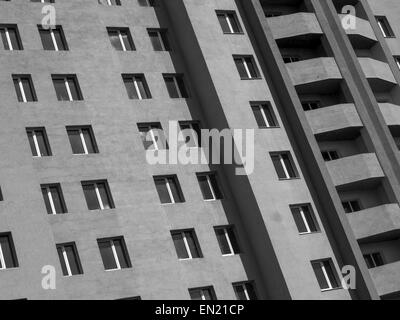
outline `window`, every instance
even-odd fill
[[[257,296],[255,292],[253,282],[243,282],[239,283],[233,283],[233,286],[237,300],[257,300]]]
[[[87,204],[89,210],[103,210],[115,208],[113,202],[107,181],[88,181],[86,182],[82,182],[82,186]]]
[[[311,205],[307,204],[305,205],[297,205],[291,206],[292,215],[293,215],[296,225],[300,234],[307,234],[314,233],[319,231],[319,228],[314,214]]]
[[[100,239],[97,240],[104,266],[105,270],[118,270],[127,268],[131,268],[131,264],[125,242],[123,237],[112,237],[114,238]]]
[[[163,74],[163,77],[169,94],[170,98],[188,98],[188,93],[185,86],[184,80],[182,75],[172,74]]]
[[[400,70],[400,56],[395,56],[394,58],[397,65]]]
[[[237,254],[241,253],[240,252],[239,246],[235,235],[234,228],[231,226],[225,226],[221,227],[214,227],[214,230],[223,256],[229,256]]]
[[[170,176],[158,176],[154,177],[156,188],[159,195],[160,200],[162,204],[169,204],[180,203],[185,202],[180,186],[178,179],[176,175]]]
[[[278,123],[273,110],[272,106],[269,102],[265,102],[263,103],[251,103],[251,107],[252,109],[259,128],[274,128],[278,127]]]
[[[170,47],[167,35],[167,31],[164,29],[148,29],[148,34],[150,38],[154,51],[169,51]]]
[[[296,56],[283,56],[284,63],[288,63],[299,62],[301,60],[300,57]]]
[[[1,233],[0,236],[0,270],[8,269],[12,268],[16,268],[18,267],[18,263],[17,259],[14,245],[11,233]]]
[[[160,150],[167,149],[168,145],[162,127],[160,123],[138,123],[138,127],[145,150]]]
[[[40,26],[38,27],[44,50],[57,51],[64,51],[68,50],[62,27],[61,26],[57,26],[54,28],[44,29]]]
[[[384,262],[380,253],[378,252],[374,252],[376,253],[372,253],[366,254],[363,256],[368,268],[371,269],[384,265]]]
[[[41,189],[45,204],[47,211],[48,214],[54,214],[52,215],[68,213],[67,212],[66,207],[63,196],[60,184],[49,184],[45,185],[41,185]]]
[[[97,146],[91,126],[81,126],[77,127],[76,126],[72,127],[66,127],[67,132],[71,146],[73,154],[79,155],[86,154],[84,155],[98,153]]]
[[[338,288],[340,287],[337,274],[334,268],[333,261],[330,259],[324,259],[326,260],[312,261],[311,263],[316,276],[317,280],[322,291],[326,291]]]
[[[29,143],[31,148],[32,154],[35,157],[42,157],[51,156],[51,152],[46,133],[45,128],[27,128],[26,130],[28,137]]]
[[[56,245],[57,250],[61,265],[62,271],[64,276],[71,276],[76,275],[83,274],[83,272],[78,254],[75,243],[60,244]]]
[[[130,32],[128,28],[112,28],[108,27],[107,30],[110,41],[115,50],[120,51],[133,51],[136,49],[135,48]]]
[[[283,14],[280,12],[265,12],[265,16],[268,18],[280,16]]]
[[[356,212],[361,211],[361,206],[359,201],[357,200],[348,200],[350,201],[346,201],[342,202],[343,207],[345,211],[345,213],[352,213]]]
[[[13,75],[12,77],[17,96],[19,102],[32,102],[37,101],[37,100],[34,88],[31,77],[30,75]]]
[[[140,100],[147,99],[151,99],[151,96],[147,83],[143,74],[123,74],[122,76],[128,95],[129,99],[136,99]]]
[[[251,56],[234,56],[234,60],[240,76],[242,80],[259,79],[260,75],[255,63],[254,58]]]
[[[290,153],[288,152],[283,152],[281,153],[271,153],[271,157],[277,173],[279,178],[279,179],[283,180],[288,179],[295,179],[299,177],[297,170],[294,165],[293,160]]]
[[[121,4],[120,0],[99,0],[99,4],[100,3],[104,5],[113,6],[121,6]]]
[[[179,123],[180,129],[186,144],[188,148],[200,148],[201,146],[201,132],[200,123],[197,121],[179,121]]]
[[[377,16],[376,18],[378,25],[381,30],[382,33],[385,38],[391,38],[395,37],[394,33],[389,23],[389,22],[385,16]]]
[[[75,101],[84,100],[81,93],[76,75],[52,75],[52,78],[56,93],[59,101]]]
[[[156,0],[138,0],[139,5],[141,6],[148,7],[152,7],[156,6]]]
[[[3,194],[0,186],[0,201],[4,201]]]
[[[303,111],[310,111],[318,109],[321,107],[319,101],[306,101],[302,102]]]
[[[216,174],[214,173],[196,173],[197,177],[203,197],[204,200],[209,201],[218,200],[223,199],[223,195],[219,186],[218,180]]]
[[[42,3],[55,3],[55,0],[30,0],[31,2]],[[9,0],[5,0],[7,1]]]
[[[22,44],[20,38],[17,26],[15,25],[0,25],[0,33],[2,40],[5,51],[6,50],[12,51],[17,50],[23,50]]]
[[[181,260],[188,260],[202,257],[202,255],[194,229],[190,230],[183,230],[171,231],[171,235],[173,240],[178,257]]]
[[[208,287],[196,288],[189,289],[189,294],[191,298],[191,300],[217,300],[215,292],[213,287],[211,286]]]
[[[339,159],[339,155],[337,151],[333,150],[329,150],[331,151],[323,151],[321,152],[323,159],[327,162]]]
[[[242,33],[242,30],[239,22],[235,12],[231,11],[217,11],[217,16],[223,31],[226,34],[235,34]]]

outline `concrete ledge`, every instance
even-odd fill
[[[374,91],[386,91],[392,87],[397,84],[392,72],[388,64],[371,58],[360,57],[358,59],[362,69],[366,77],[369,81]]]
[[[346,29],[345,31],[354,47],[361,49],[366,49],[370,48],[377,43],[377,39],[370,23],[366,20],[356,17],[356,29]],[[339,14],[340,21],[346,15]]]
[[[400,126],[400,106],[398,105],[393,104],[389,103],[380,103],[379,106],[382,114],[384,118],[385,122],[388,126]]]
[[[370,273],[373,280],[380,296],[388,295],[393,293],[400,292],[400,261],[397,262],[391,263],[383,266],[372,269],[370,269]]]

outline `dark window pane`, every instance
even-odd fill
[[[230,228],[227,228],[228,237],[229,237],[233,251],[233,253],[237,254],[240,253],[240,249],[238,244],[234,230],[232,227],[228,227]]]
[[[19,50],[21,49],[20,46],[16,29],[14,28],[8,28],[8,31],[10,39],[13,49],[14,50]]]
[[[60,246],[56,248],[58,249],[57,250],[61,266],[63,275],[66,276],[68,275],[68,271],[65,263],[62,247]]]
[[[245,286],[250,300],[257,300],[257,296],[255,292],[254,287],[252,283],[246,283]]]
[[[47,188],[42,188],[42,192],[46,208],[48,214],[52,214],[52,210],[48,195]]]
[[[265,122],[264,118],[262,114],[261,108],[258,106],[253,106],[252,108],[257,124],[260,128],[268,126],[267,125]]]
[[[131,41],[129,34],[125,31],[121,33],[123,44],[124,42],[125,48],[127,51],[131,51],[134,50],[134,47]]]
[[[72,78],[68,78],[68,82],[70,91],[71,92],[72,100],[75,101],[81,100],[81,97],[79,92],[78,85],[76,79]]]
[[[96,151],[93,139],[91,132],[91,130],[87,128],[83,128],[85,129],[82,129],[82,133],[85,141],[87,150],[89,154],[96,153]]]
[[[39,30],[39,31],[42,43],[44,50],[55,50],[53,42],[51,37],[50,30],[46,30],[43,29]]]
[[[57,44],[58,50],[65,50],[67,49],[63,35],[61,29],[55,29],[57,30],[53,30],[54,36]]]
[[[33,93],[33,88],[32,88],[30,79],[26,78],[22,78],[21,80],[23,88],[25,95],[27,101],[34,101],[35,99]]]
[[[299,207],[295,207],[297,208],[292,208],[292,211],[295,222],[298,229],[299,233],[306,233],[307,231],[307,229],[303,219],[302,218]]]
[[[164,78],[167,89],[169,93],[170,98],[179,98],[179,95],[178,90],[175,84],[173,77],[166,77]]]
[[[99,191],[100,197],[102,201],[104,209],[108,209],[112,208],[111,202],[110,200],[110,196],[108,192],[107,187],[105,183],[98,183],[97,186]]]
[[[189,291],[189,293],[192,301],[193,300],[202,300],[202,293],[200,289],[193,289]]]
[[[175,232],[177,233],[172,233],[172,237],[177,254],[179,259],[188,259],[189,257],[189,255],[187,251],[184,243],[183,236],[181,232]]]
[[[131,78],[124,78],[124,82],[128,95],[129,99],[139,99],[139,97],[137,93],[136,88],[134,84],[134,80]]]
[[[0,244],[5,262],[6,266],[6,268],[13,268],[17,267],[16,261],[14,255],[10,238],[10,236],[0,236]]]
[[[223,198],[223,196],[222,194],[215,174],[211,174],[209,177],[215,197],[218,200]]]
[[[75,247],[73,245],[69,245],[64,247],[68,259],[69,267],[70,265],[71,274],[74,275],[81,274],[80,266],[78,260],[77,255],[75,251]]]
[[[247,79],[248,77],[248,75],[245,67],[244,64],[243,60],[240,58],[234,58],[236,65],[239,72],[240,77],[243,79]]]
[[[282,158],[285,164],[285,166],[290,178],[295,178],[297,175],[291,160],[288,154],[282,154]]]
[[[241,32],[240,26],[239,25],[235,14],[234,13],[230,13],[229,15],[228,13],[228,17],[234,33],[238,33]]]
[[[58,187],[56,186],[52,186],[51,188],[50,186],[50,191],[53,201],[54,206],[56,211],[56,213],[63,213],[65,212],[62,200],[60,195],[60,191]]]
[[[33,132],[30,130],[28,131],[27,132],[28,138],[32,153],[33,156],[38,156],[34,142],[33,136]]]
[[[59,101],[70,101],[67,89],[65,84],[65,80],[63,79],[53,79],[54,86],[56,91],[57,97]]]
[[[13,81],[15,89],[17,96],[17,98],[19,102],[23,102],[23,99],[22,94],[20,88],[18,79],[13,79]]]
[[[235,288],[235,292],[237,300],[247,300],[246,294],[245,293],[245,289],[243,285],[236,285]]]
[[[384,265],[384,263],[382,257],[380,253],[373,253],[372,255],[375,262],[375,265],[378,267]]]
[[[312,211],[310,209],[308,206],[304,206],[306,207],[302,207],[307,223],[311,232],[315,232],[319,230],[318,229],[315,222]]]
[[[281,162],[280,157],[279,155],[272,155],[271,157],[272,159],[276,170],[279,178],[281,179],[285,179],[287,178]]]
[[[95,190],[95,186],[92,184],[88,185],[83,185],[84,194],[85,196],[89,211],[90,210],[96,210],[100,209],[100,205],[97,198]]]
[[[104,267],[106,270],[110,270],[117,269],[117,265],[113,254],[110,241],[99,241],[98,243],[101,255],[103,261]]]
[[[169,186],[175,203],[178,203],[183,202],[177,180],[174,178],[168,178]]]
[[[109,35],[110,41],[113,47],[118,51],[123,51],[123,49],[121,41],[119,37],[119,35],[117,31],[108,31]]]
[[[213,199],[213,196],[207,180],[207,177],[204,175],[197,177],[199,182],[200,187],[203,195],[203,197],[205,200],[209,200]]]
[[[229,246],[228,242],[226,238],[224,229],[222,228],[217,228],[219,229],[215,229],[215,231],[220,248],[223,255],[231,254],[232,253]]]
[[[375,267],[375,264],[373,259],[372,256],[368,254],[369,255],[364,255],[364,259],[366,263],[368,268],[371,269]]]
[[[160,199],[161,203],[170,203],[172,202],[166,186],[166,182],[165,179],[161,178],[163,179],[155,179],[155,183]]]
[[[118,239],[113,241],[118,258],[120,265],[121,268],[128,268],[130,267],[130,263],[125,252],[125,248],[123,243],[121,239]]]
[[[193,258],[199,258],[200,256],[199,248],[198,248],[195,237],[194,232],[190,231],[186,232],[185,233],[186,238],[192,257]]]
[[[36,137],[40,152],[42,156],[49,156],[49,154],[46,141],[45,136],[43,131],[35,131]]]
[[[70,129],[68,132],[69,141],[70,141],[73,153],[74,154],[84,154],[84,150],[80,136],[80,133],[78,129],[74,130]]]
[[[320,262],[313,262],[312,265],[316,276],[321,289],[323,290],[329,288],[329,284],[328,283],[323,272],[322,267]]]
[[[1,36],[3,44],[5,50],[10,50],[10,48],[8,44],[8,39],[7,41],[6,33],[4,28],[1,28],[0,31]]]
[[[331,262],[329,261],[324,261],[324,265],[329,279],[331,284],[332,288],[336,288],[339,287],[335,273]]]

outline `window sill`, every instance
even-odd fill
[[[246,33],[242,32],[233,32],[235,33],[227,32],[223,32],[224,35],[243,35]]]
[[[19,267],[12,267],[14,268],[10,268],[0,269],[0,272],[9,271],[13,271],[14,269],[14,271],[19,269]]]
[[[299,180],[302,178],[300,177],[296,177],[294,178],[279,178],[279,181],[286,181]]]
[[[332,291],[341,290],[344,288],[342,287],[336,287],[338,288],[325,289],[321,289],[321,292],[328,292]]]
[[[262,78],[260,75],[259,77],[249,78],[239,78],[242,80],[248,80],[246,81],[253,80],[262,80]]]

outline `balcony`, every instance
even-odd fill
[[[370,25],[369,21],[356,17],[356,29],[345,29],[346,34],[348,35],[349,39],[355,49],[369,49],[377,43],[377,39],[371,25]],[[347,15],[339,14],[339,18],[342,22],[342,19]]]
[[[342,79],[342,76],[334,58],[330,57],[320,57],[286,64],[288,72],[292,81],[298,92],[300,94],[325,93],[335,91],[338,87]]]
[[[379,106],[382,114],[384,118],[385,122],[388,126],[400,126],[400,106],[389,103],[380,103]]]
[[[397,83],[394,77],[388,64],[371,58],[361,57],[363,58],[359,58],[359,62],[363,71],[371,86],[374,91],[379,92],[383,92],[391,90]]]
[[[335,186],[341,189],[363,187],[371,187],[376,185],[384,177],[384,173],[376,156],[373,152],[366,154],[360,154],[328,162],[327,163],[327,167]]]
[[[370,269],[370,273],[379,295],[383,296],[395,293],[400,291],[400,261],[392,263],[383,266],[372,269]]]
[[[306,116],[314,134],[320,138],[326,138],[333,137],[337,139],[340,138],[348,138],[356,135],[363,126],[363,124],[359,116],[354,104],[339,104],[336,105],[306,112]]]
[[[357,239],[362,242],[365,241],[383,241],[398,238],[400,235],[400,208],[398,204],[386,204],[380,206],[367,209],[357,212],[348,215],[349,222]]]

